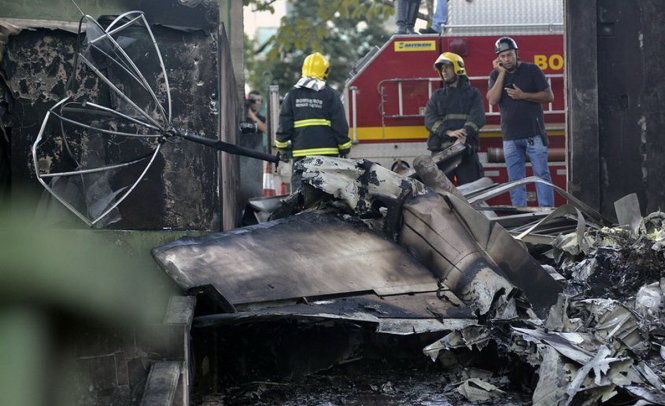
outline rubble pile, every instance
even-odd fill
[[[611,298],[622,300],[635,295],[644,284],[657,281],[665,275],[665,257],[663,247],[665,213],[655,212],[644,218],[636,233],[624,227],[589,229],[585,235],[583,247],[576,243],[569,242],[571,235],[562,235],[552,244],[557,252],[558,267],[579,293],[585,296]]]
[[[665,253],[662,242],[664,237],[665,213],[655,212],[644,218],[635,233],[626,227],[599,227],[590,223],[581,240],[575,233],[559,236],[552,245],[557,270],[565,277],[560,279],[564,288],[556,305],[552,306],[546,319],[491,320],[482,327],[473,326],[452,332],[424,349],[425,354],[435,360],[442,351],[466,346],[477,350],[486,345],[488,341],[496,341],[503,350],[512,352],[534,367],[540,377],[533,391],[532,405],[605,404],[665,404],[665,336],[663,306],[665,291]],[[510,323],[510,333],[495,326]],[[466,396],[470,400],[479,399]]]
[[[663,249],[665,214],[658,212],[645,217],[635,232],[627,227],[603,227],[599,224],[584,223],[585,231],[581,239],[579,231],[557,237],[552,244],[556,268],[563,277],[560,281],[563,291],[545,318],[538,318],[532,313],[530,318],[505,311],[506,302],[491,302],[494,312],[486,307],[482,312],[492,316],[486,322],[452,331],[436,342],[424,348],[424,353],[436,361],[443,350],[449,351],[461,348],[482,351],[491,341],[496,342],[498,350],[511,352],[534,367],[540,376],[531,397],[534,405],[566,405],[579,402],[587,404],[608,402],[612,399],[631,400],[665,405],[665,390],[663,370],[665,355],[662,305],[665,286],[665,257]],[[503,394],[500,383],[505,381],[507,370],[502,373],[464,379],[456,390],[468,400],[475,402],[497,401]],[[471,296],[458,292],[464,302],[476,304],[481,301],[478,295]],[[323,184],[320,171],[309,172],[317,187]],[[401,206],[404,223],[408,223],[409,202]],[[437,192],[449,201],[453,194],[439,188]],[[419,259],[418,251],[423,245],[416,245],[410,249]],[[504,281],[503,291],[512,285],[509,278]],[[431,270],[433,264],[424,260]],[[370,194],[364,192],[363,196],[366,200]],[[366,202],[364,207],[373,207]],[[481,285],[489,280],[480,280]]]
[[[602,216],[578,202],[524,219],[535,224],[520,224],[508,230],[440,179],[434,186],[392,172],[372,162],[312,156],[297,163],[303,171],[303,187],[282,202],[268,222],[228,232],[182,239],[153,250],[153,255],[166,272],[187,291],[212,294],[221,311],[198,314],[192,326],[208,340],[239,326],[241,337],[247,337],[245,325],[263,330],[270,323],[296,322],[285,349],[270,350],[267,361],[287,365],[286,375],[311,375],[363,359],[372,336],[388,336],[399,342],[410,336],[429,339],[418,348],[433,362],[431,389],[446,396],[439,404],[516,404],[549,405],[590,404],[665,404],[665,330],[663,326],[665,213],[653,213],[636,225],[609,227]],[[238,353],[252,355],[281,341],[263,338]],[[356,340],[330,339],[349,326],[360,329],[364,338]],[[395,379],[381,383],[368,380],[364,388],[410,385]],[[530,243],[540,244],[541,263],[525,249]],[[381,396],[398,405],[399,389],[381,392]],[[509,184],[476,196],[475,200],[509,190]],[[399,344],[383,351],[385,358],[395,357]],[[306,331],[318,331],[321,335],[304,339]],[[350,390],[328,388],[335,396]],[[327,342],[324,352],[313,344]],[[238,365],[257,365],[247,358]],[[314,398],[302,404],[322,404]],[[229,363],[220,363],[218,369],[228,369]],[[200,362],[210,362],[204,352]],[[545,253],[541,245],[551,245]]]

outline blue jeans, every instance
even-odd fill
[[[547,146],[543,144],[541,136],[534,136],[533,138],[529,138],[514,140],[504,140],[503,144],[505,160],[507,167],[509,181],[523,179],[526,175],[525,165],[527,155],[532,165],[533,174],[550,183],[551,179],[549,168],[547,162]],[[537,182],[536,187],[538,202],[539,206],[550,207],[554,206],[554,197],[552,187]],[[524,185],[510,190],[511,201],[513,206],[527,206],[526,197],[526,186]],[[531,144],[529,140],[533,141]]]
[[[447,24],[448,18],[448,0],[437,0],[435,10],[433,15],[431,28],[440,33],[441,31],[441,24]]]

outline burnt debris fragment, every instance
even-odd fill
[[[269,362],[271,372],[282,359],[280,373],[269,377],[281,381],[369,358],[379,347],[386,358],[392,355],[384,337],[411,338],[422,344],[420,353],[439,367],[430,373],[443,376],[449,384],[441,390],[447,398],[476,402],[546,405],[557,404],[598,403],[619,399],[663,404],[663,365],[665,357],[662,307],[665,284],[663,261],[664,215],[658,212],[644,218],[635,226],[635,215],[619,215],[634,225],[609,227],[610,222],[579,202],[557,208],[518,214],[501,222],[477,197],[491,195],[486,185],[461,191],[446,186],[430,188],[415,178],[396,174],[372,162],[311,156],[301,161],[304,185],[275,210],[271,221],[227,232],[179,240],[152,250],[157,262],[183,289],[199,296],[199,303],[224,303],[200,308],[193,327],[198,335],[235,331],[247,341],[246,331],[279,332],[291,345],[271,334],[256,341],[243,354],[267,346],[261,363]],[[326,345],[325,357],[312,343],[325,341],[317,335],[340,337]],[[468,374],[469,368],[485,372]],[[394,351],[401,346],[394,340]]]

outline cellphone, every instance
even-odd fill
[[[503,64],[500,62],[497,64],[501,67],[503,67]]]

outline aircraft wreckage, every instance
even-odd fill
[[[220,233],[184,238],[152,250],[157,263],[186,291],[213,305],[197,312],[193,330],[288,321],[291,329],[331,322],[371,328],[377,335],[398,337],[419,336],[430,340],[421,351],[434,361],[444,362],[447,354],[457,351],[478,352],[491,348],[510,363],[482,375],[452,371],[455,395],[469,402],[505,402],[507,389],[521,386],[533,405],[593,404],[618,400],[624,404],[665,404],[663,365],[665,355],[662,305],[665,278],[663,274],[664,214],[656,213],[643,219],[628,210],[617,210],[628,226],[609,228],[610,222],[569,195],[570,204],[553,210],[530,212],[496,217],[482,200],[509,189],[511,185],[456,189],[433,169],[431,157],[414,163],[419,179],[397,174],[371,162],[311,156],[297,163],[303,171],[303,187],[276,205],[268,222]],[[345,334],[323,338],[318,359],[300,360],[301,374],[308,374],[358,358]],[[510,383],[511,368],[530,368],[538,378],[530,383]],[[308,351],[300,344],[309,334],[292,332],[284,341],[293,340],[289,348],[306,359]],[[278,341],[277,336],[264,333],[263,341]]]

